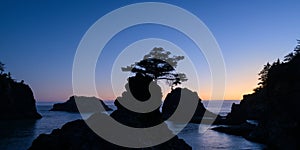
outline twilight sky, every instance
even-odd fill
[[[72,66],[77,47],[86,31],[100,18],[106,14],[120,7],[139,2],[147,2],[134,0],[90,1],[86,2],[82,1],[36,0],[11,0],[9,1],[0,1],[0,61],[6,64],[6,71],[10,71],[16,80],[23,80],[33,89],[35,97],[38,101],[64,101],[72,94]],[[266,62],[274,62],[277,58],[281,58],[293,50],[296,44],[296,39],[300,39],[300,9],[299,11],[300,1],[296,0],[287,0],[275,1],[271,0],[217,1],[201,1],[163,0],[155,2],[163,2],[176,5],[192,13],[202,20],[211,31],[221,48],[225,63],[227,80],[226,84],[225,99],[231,100],[236,99],[241,99],[243,94],[251,93],[257,84],[258,73]],[[188,57],[187,61],[182,63],[182,71],[188,71],[184,65],[189,66],[189,61],[193,63],[197,74],[199,85],[198,94],[203,99],[210,99],[211,85],[210,69],[203,55],[188,37],[176,30],[162,25],[143,24],[130,27],[117,34],[107,43],[98,60],[95,74],[98,96],[102,99],[113,99],[121,94],[125,81],[116,79],[124,79],[128,74],[121,73],[118,69],[114,70],[113,66],[119,68],[117,58],[129,59],[120,64],[125,66],[141,59],[144,53],[134,51],[142,48],[145,53],[154,47],[173,48],[171,42],[181,48]],[[162,40],[151,43],[142,47],[130,45],[138,41],[149,38]],[[191,72],[189,81],[182,86],[189,87],[194,90],[193,85],[195,79]],[[117,90],[114,96],[111,86]],[[131,19],[130,16],[121,19]],[[131,50],[125,50],[128,45]],[[127,55],[134,53],[135,57]],[[101,34],[99,38],[94,40],[101,40]],[[180,71],[180,62],[178,67]],[[162,88],[167,91],[166,87]]]

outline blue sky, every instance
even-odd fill
[[[6,70],[12,73],[13,77],[18,80],[23,80],[33,88],[36,99],[42,101],[59,101],[67,99],[72,93],[72,65],[78,44],[85,33],[93,23],[109,12],[126,5],[144,1],[123,0],[119,1],[68,1],[48,0],[41,1],[35,0],[13,1],[0,1],[0,61],[6,64]],[[273,1],[269,0],[261,1],[257,0],[233,1],[190,1],[175,0],[171,1],[155,1],[173,4],[189,11],[202,20],[214,35],[222,51],[226,65],[227,74],[227,84],[225,94],[225,99],[240,99],[243,94],[250,93],[257,83],[257,74],[265,63],[274,61],[292,51],[296,43],[296,39],[300,39],[299,1]],[[204,99],[209,99],[210,87],[209,82],[209,70],[206,62],[201,53],[195,55],[192,51],[197,48],[182,34],[167,27],[147,24],[129,28],[116,35],[107,45],[98,61],[96,72],[97,89],[101,98],[113,100],[114,96],[110,90],[110,74],[112,63],[123,49],[131,43],[144,38],[162,38],[177,44],[184,49],[196,65],[202,90],[198,94]]]

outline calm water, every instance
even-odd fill
[[[52,130],[60,127],[67,122],[78,119],[82,119],[80,115],[76,113],[59,112],[51,111],[47,111],[52,107],[52,103],[38,103],[38,110],[43,117],[42,119],[35,121],[0,121],[0,150],[21,150],[26,149],[30,146],[32,142],[39,134],[44,133],[51,133]],[[234,136],[216,132],[211,130],[207,130],[203,133],[197,131],[203,131],[203,129],[210,128],[210,126],[202,125],[199,128],[199,124],[189,124],[178,136],[186,141],[190,145],[195,149],[224,149],[228,150],[235,149],[263,149],[263,145],[247,141],[243,138],[238,136]],[[231,104],[234,102],[239,104],[239,101],[224,101],[223,105],[221,109],[220,113],[224,115],[230,111]],[[175,125],[170,122],[167,122],[168,126],[175,132],[179,125]],[[115,109],[115,108],[111,102],[106,103],[112,108]],[[210,111],[214,112],[218,109],[213,107]],[[207,106],[208,101],[203,101],[204,105]],[[87,117],[91,114],[85,114],[85,117]]]

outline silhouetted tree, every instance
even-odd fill
[[[281,64],[280,59],[278,57],[277,61],[272,64],[272,66],[276,66]]]
[[[260,87],[265,87],[268,76],[268,73],[271,67],[271,66],[268,62],[265,66],[264,64],[264,68],[260,71],[261,72],[257,75],[261,76],[259,78],[260,82],[257,84],[260,85]]]
[[[1,62],[0,63],[0,73],[1,75],[4,71],[5,67],[4,66],[6,65]]]
[[[292,52],[290,53],[284,57],[284,62],[288,62],[292,60],[294,57],[294,53]]]
[[[294,52],[289,53],[289,54],[284,57],[284,62],[287,62],[285,63],[292,61],[295,57],[300,55],[300,40],[297,40],[297,45],[294,49]]]
[[[181,84],[181,82],[187,81],[186,75],[183,73],[179,73],[174,70],[177,66],[178,61],[183,60],[185,56],[171,56],[171,52],[167,51],[162,48],[153,48],[148,54],[144,56],[143,60],[140,61],[130,65],[131,66],[121,67],[122,71],[126,72],[128,71],[134,73],[139,73],[143,75],[151,78],[155,80],[165,79],[170,86]]]
[[[297,45],[294,50],[295,52],[295,56],[299,56],[300,54],[300,40],[297,40]]]
[[[262,89],[266,87],[268,81],[266,80],[269,80],[268,77],[270,78],[271,77],[273,78],[277,76],[279,71],[282,67],[280,66],[283,64],[287,64],[294,60],[299,59],[300,55],[300,40],[297,40],[297,45],[294,49],[294,52],[289,53],[289,54],[284,57],[283,62],[280,61],[280,59],[277,59],[277,61],[273,62],[271,66],[269,62],[264,66],[264,67],[259,73],[258,75],[260,76],[259,78],[260,82],[258,84],[259,86],[254,89],[252,89],[256,92],[258,92]]]
[[[12,73],[8,72],[7,77],[8,79],[12,79],[11,74]]]

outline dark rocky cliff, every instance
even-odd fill
[[[250,140],[265,143],[272,149],[300,149],[299,137],[300,133],[300,116],[299,118],[300,110],[300,45],[299,43],[294,52],[286,56],[282,63],[279,59],[271,65],[268,63],[260,74],[261,75],[260,79],[261,81],[253,94],[245,95],[244,98],[239,105],[233,105],[231,113],[227,116],[226,120],[228,124],[244,124],[248,120],[254,119],[258,121],[258,125],[249,132],[245,137]]]
[[[27,85],[23,83],[25,81],[18,82],[14,81],[8,74],[4,73],[5,74],[0,74],[0,103],[1,101],[0,110],[0,119],[37,119],[41,118],[41,114],[37,113],[35,102],[35,100],[31,88]]]

